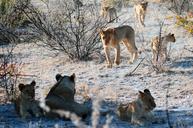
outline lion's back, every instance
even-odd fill
[[[125,25],[123,26],[122,26],[115,28],[115,31],[118,39],[121,40],[126,39],[130,40],[134,40],[135,38],[135,31],[134,30],[131,26]]]

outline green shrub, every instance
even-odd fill
[[[180,16],[176,16],[176,25],[181,26],[186,30],[188,30],[186,31],[192,34],[193,34],[193,21],[192,21],[186,17]]]
[[[19,26],[21,24],[26,20],[26,18],[23,12],[22,12],[30,2],[30,0],[0,0],[0,23],[6,26],[11,28],[15,28]],[[25,6],[21,6],[24,5],[23,2],[24,4],[25,2]]]

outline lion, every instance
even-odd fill
[[[103,45],[103,46],[105,53],[107,62],[107,66],[108,68],[112,68],[112,63],[110,59],[110,55],[109,50],[111,47],[115,49],[116,54],[115,56],[114,63],[118,65],[120,64],[120,42],[123,42],[125,46],[126,46],[128,50],[131,54],[132,55],[132,59],[130,59],[129,63],[132,63],[137,59],[138,55],[138,50],[135,44],[135,32],[133,28],[129,26],[126,25],[115,28],[111,28],[104,30],[100,29],[99,31],[98,29]]]
[[[79,0],[73,0],[75,9],[79,9],[78,8],[83,6],[83,3]]]
[[[18,87],[19,87],[20,93],[20,95],[16,98],[15,103],[15,107],[16,111],[21,117],[25,119],[26,118],[33,117],[31,116],[40,117],[42,115],[42,111],[40,107],[39,106],[39,101],[35,100],[35,87],[36,83],[37,82],[33,81],[29,84],[27,84],[25,85],[20,83]]]
[[[164,62],[166,59],[167,61],[167,48],[168,42],[174,42],[176,41],[175,36],[175,35],[170,33],[168,34],[163,37],[162,36],[160,41],[158,36],[154,37],[151,41],[151,47],[153,56],[152,57],[153,61],[156,61],[157,58],[160,54],[162,58],[163,57]]]
[[[139,92],[137,100],[136,100],[125,105],[121,104],[119,106],[117,110],[118,113],[117,113],[120,119],[126,121],[130,122],[134,124],[143,125],[150,121],[153,121],[154,118],[153,115],[151,111],[156,107],[156,104],[153,97],[150,92],[149,89],[145,89],[144,92],[140,91]]]
[[[60,114],[59,113],[55,113],[55,111],[59,110],[68,111],[74,113],[79,116],[85,118],[89,112],[88,108],[83,104],[80,104],[76,102],[75,103],[74,96],[76,92],[75,87],[75,75],[74,73],[70,76],[65,76],[67,75],[62,76],[61,74],[57,74],[55,78],[56,78],[57,82],[56,83],[50,90],[45,99],[46,106],[47,105],[50,109],[50,111],[49,112],[45,112],[45,116],[52,118],[58,117],[59,118],[60,118]]]
[[[113,7],[102,7],[102,14],[101,14],[104,18],[108,18],[108,22],[112,22],[112,21],[116,20],[117,23],[118,21],[117,10]]]
[[[148,4],[148,2],[144,2],[140,3],[134,6],[135,15],[136,21],[137,19],[139,23],[140,22],[142,26],[146,27],[145,26],[144,22],[145,18],[146,11]]]

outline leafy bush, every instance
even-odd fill
[[[25,6],[23,6],[22,5],[23,5],[24,2],[25,4],[26,5],[30,3],[30,0],[16,0],[18,1],[12,0],[3,0],[1,1],[0,2],[0,23],[4,24],[5,25],[10,27],[11,28],[15,28],[19,26],[21,24],[26,20],[26,18],[21,10],[17,9],[20,8],[22,8],[20,7],[25,8]]]
[[[3,15],[4,15],[8,12],[12,5],[14,5],[15,2],[12,0],[1,0],[0,3],[0,14]]]
[[[183,12],[187,12],[193,9],[193,4],[192,0],[165,0],[170,2],[169,6],[170,5],[169,9],[170,7],[170,11],[171,10],[177,13],[178,14],[182,14]]]
[[[3,99],[6,101],[4,102],[12,100],[13,96],[15,95],[16,89],[16,85],[17,83],[20,66],[16,63],[16,59],[18,59],[13,55],[13,51],[19,41],[19,37],[17,35],[15,31],[20,23],[23,19],[23,15],[21,11],[16,9],[18,8],[16,7],[20,6],[20,2],[24,2],[23,1],[17,0],[18,1],[12,0],[4,0],[0,1],[0,88],[3,88],[5,91],[6,99]]]
[[[12,100],[12,96],[13,98],[15,96],[17,80],[18,80],[19,66],[16,62],[16,59],[13,54],[13,49],[14,49],[16,45],[15,41],[17,40],[17,36],[13,36],[15,35],[9,31],[4,27],[0,26],[0,35],[4,35],[5,39],[7,39],[8,40],[10,44],[8,45],[1,45],[0,58],[0,87],[2,87],[5,91],[6,98],[4,100],[6,101],[4,102]],[[4,44],[1,42],[4,40],[0,40],[0,44]]]
[[[186,17],[180,16],[176,16],[176,25],[181,26],[186,30],[188,30],[186,31],[192,34],[193,34],[193,21],[190,20]]]

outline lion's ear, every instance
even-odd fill
[[[104,33],[103,29],[99,28],[98,27],[97,31],[99,34],[104,35]]]
[[[25,85],[23,84],[19,84],[18,86],[20,91],[22,91],[25,87]]]
[[[76,78],[75,73],[73,73],[70,77],[70,78],[74,83],[75,80],[75,76]]]
[[[32,86],[35,86],[36,84],[37,83],[33,80],[31,83]]]
[[[57,81],[60,80],[61,76],[62,78],[61,74],[57,74],[55,77]]]
[[[171,34],[171,36],[174,36],[174,34]]]
[[[145,94],[143,92],[139,91],[139,93],[140,97],[144,97]]]
[[[151,94],[149,89],[145,89],[144,92],[144,93],[152,95]]]

